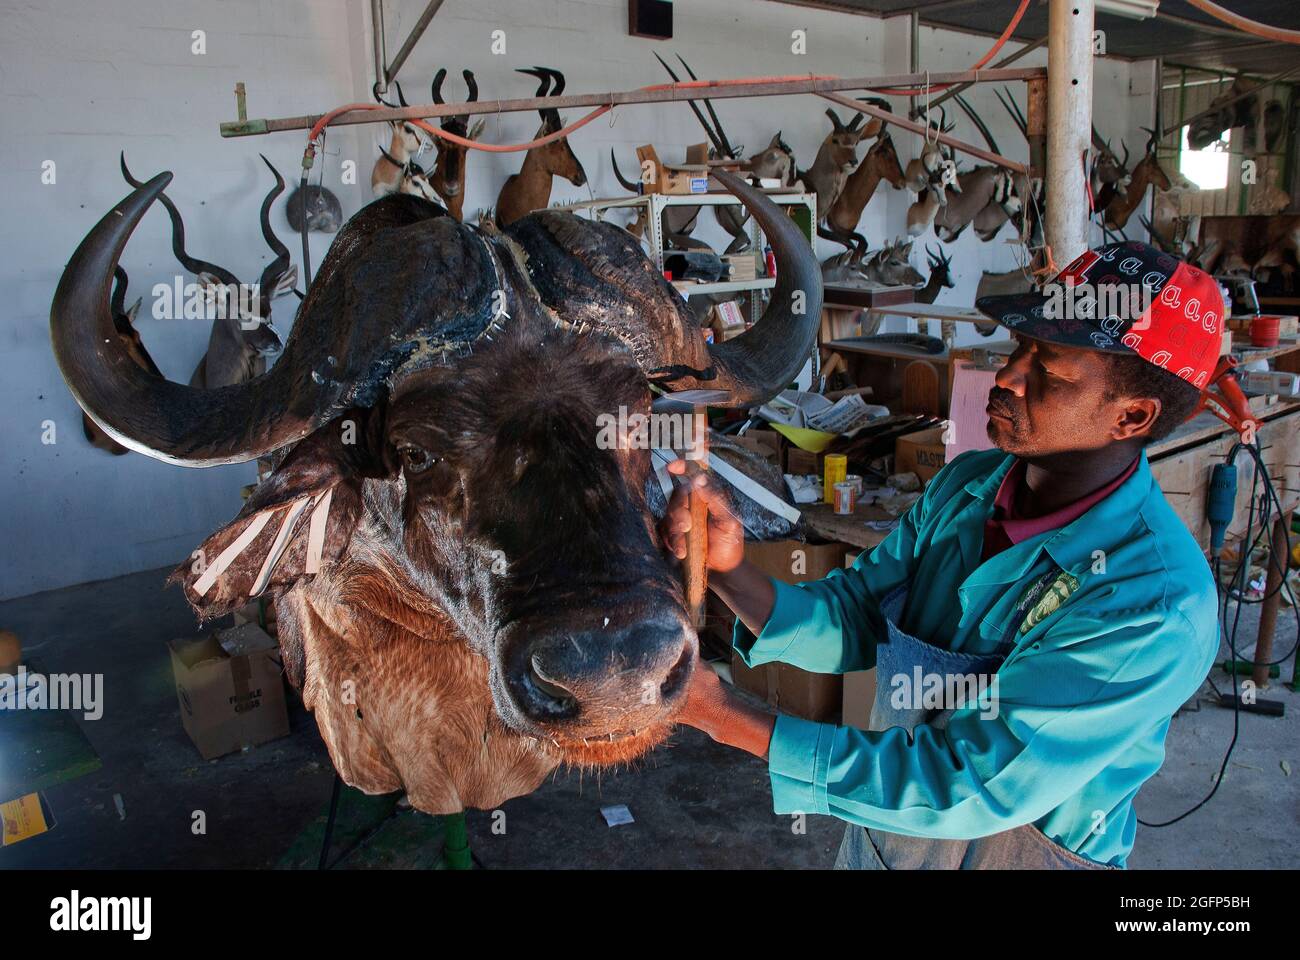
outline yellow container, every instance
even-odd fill
[[[834,484],[845,481],[847,476],[847,456],[840,454],[829,454],[824,457],[823,476],[823,498],[826,503],[834,503]]]

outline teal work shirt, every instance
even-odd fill
[[[900,726],[876,733],[779,716],[768,754],[775,812],[827,814],[874,829],[914,836],[970,840],[1031,823],[1057,844],[1100,863],[1123,867],[1132,847],[1137,824],[1132,802],[1140,786],[1161,767],[1170,718],[1206,678],[1218,649],[1217,594],[1203,553],[1156,486],[1145,456],[1122,486],[1067,526],[1029,538],[981,563],[983,531],[999,485],[1016,458],[994,449],[960,455],[939,473],[893,532],[872,552],[821,580],[791,586],[775,580],[776,600],[771,616],[757,638],[738,623],[734,647],[750,666],[779,660],[812,672],[834,674],[874,667],[876,641],[886,635],[879,602],[901,584],[910,589],[899,627],[934,647],[990,655],[1009,637],[1016,643],[997,672],[997,711],[976,703],[956,710],[943,730],[919,725],[910,738]],[[1021,633],[1024,614],[1015,610],[1028,587],[1055,564],[1078,581],[1058,610]],[[891,678],[877,678],[883,696],[891,693]]]

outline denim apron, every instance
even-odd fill
[[[893,834],[849,823],[833,867],[841,869],[1110,869],[1105,865],[1091,861],[1068,850],[1046,837],[1031,823],[992,835],[968,840],[926,838]],[[899,587],[883,600],[881,610],[888,629],[888,642],[877,643],[876,658],[878,679],[869,728],[879,732],[899,725],[910,733],[920,723],[943,730],[952,714],[952,709],[898,709],[891,704],[890,690],[883,678],[899,675],[912,676],[918,666],[924,675],[944,676],[953,675],[993,675],[1013,648],[1019,619],[1015,617],[1008,636],[993,654],[976,655],[937,648],[897,628],[907,597],[907,587]],[[1052,571],[1030,588],[1020,606],[1023,610],[1034,603],[1056,571]]]

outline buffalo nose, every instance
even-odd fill
[[[658,717],[684,694],[694,654],[690,631],[678,619],[666,618],[629,624],[616,629],[612,623],[589,629],[546,630],[528,635],[507,657],[505,677],[511,697],[520,712],[532,723],[572,726],[591,731],[626,730]]]

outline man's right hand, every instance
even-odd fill
[[[744,528],[732,511],[728,496],[701,471],[690,479],[688,483],[676,486],[668,503],[665,515],[660,524],[660,533],[667,550],[680,560],[685,559],[687,548],[687,535],[693,526],[688,495],[693,491],[704,500],[708,510],[707,567],[712,572],[724,574],[736,569],[744,561]],[[685,476],[687,468],[686,461],[679,459],[668,462],[667,470],[676,476]]]

